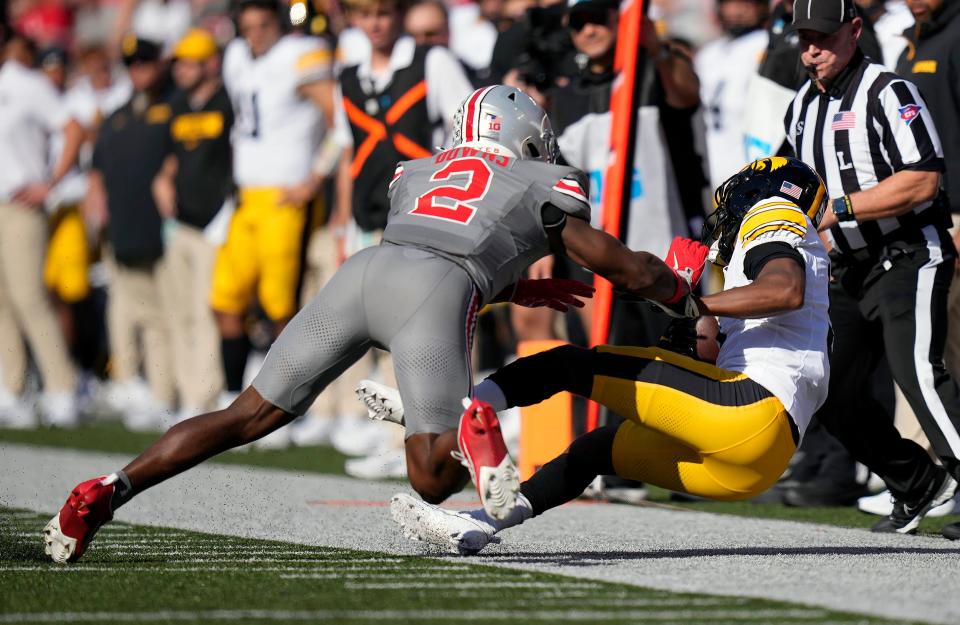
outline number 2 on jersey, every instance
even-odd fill
[[[489,191],[492,175],[490,167],[482,158],[468,157],[452,160],[431,176],[431,182],[447,181],[454,176],[466,176],[465,180],[461,178],[445,185],[437,187],[417,198],[415,207],[410,214],[425,216],[465,224],[470,222],[477,209],[474,203],[483,199]],[[437,203],[438,199],[449,200],[442,205]]]

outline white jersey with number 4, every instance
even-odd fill
[[[319,80],[331,79],[332,56],[324,41],[318,38],[286,34],[262,56],[254,58],[246,41],[238,37],[228,45],[224,55],[223,71],[224,83],[234,108],[235,118],[232,135],[235,180],[240,187],[274,187],[295,185],[303,181],[310,173],[312,162],[324,129],[320,112],[312,101],[301,96],[298,90],[300,86]]]
[[[749,250],[771,243],[787,244],[796,250],[804,260],[805,278],[804,304],[800,309],[763,318],[747,319],[720,317],[721,329],[727,336],[718,356],[717,367],[742,372],[776,396],[788,411],[802,434],[806,429],[814,413],[826,399],[829,377],[828,345],[829,321],[828,281],[830,265],[826,250],[810,220],[798,206],[782,198],[773,197],[757,203],[744,216],[730,262],[724,269],[724,291],[752,283],[744,266]]]

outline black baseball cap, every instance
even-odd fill
[[[789,30],[807,29],[826,34],[834,34],[843,24],[851,22],[857,16],[857,12],[854,0],[795,0],[793,6],[793,20]]]
[[[124,38],[122,42],[122,55],[124,64],[128,66],[136,62],[153,62],[157,61],[161,58],[162,48],[158,43],[137,37],[132,33],[128,33]]]

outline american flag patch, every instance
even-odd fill
[[[836,113],[833,117],[831,127],[831,131],[846,130],[854,128],[856,121],[856,114],[851,111],[843,111],[845,112]]]
[[[802,188],[799,186],[791,183],[787,181],[781,183],[780,192],[784,193],[795,199],[799,200],[802,193]]]

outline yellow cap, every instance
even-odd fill
[[[190,30],[174,47],[173,54],[174,58],[201,62],[206,60],[212,56],[217,52],[217,44],[213,36],[209,31],[199,28],[195,28]]]

